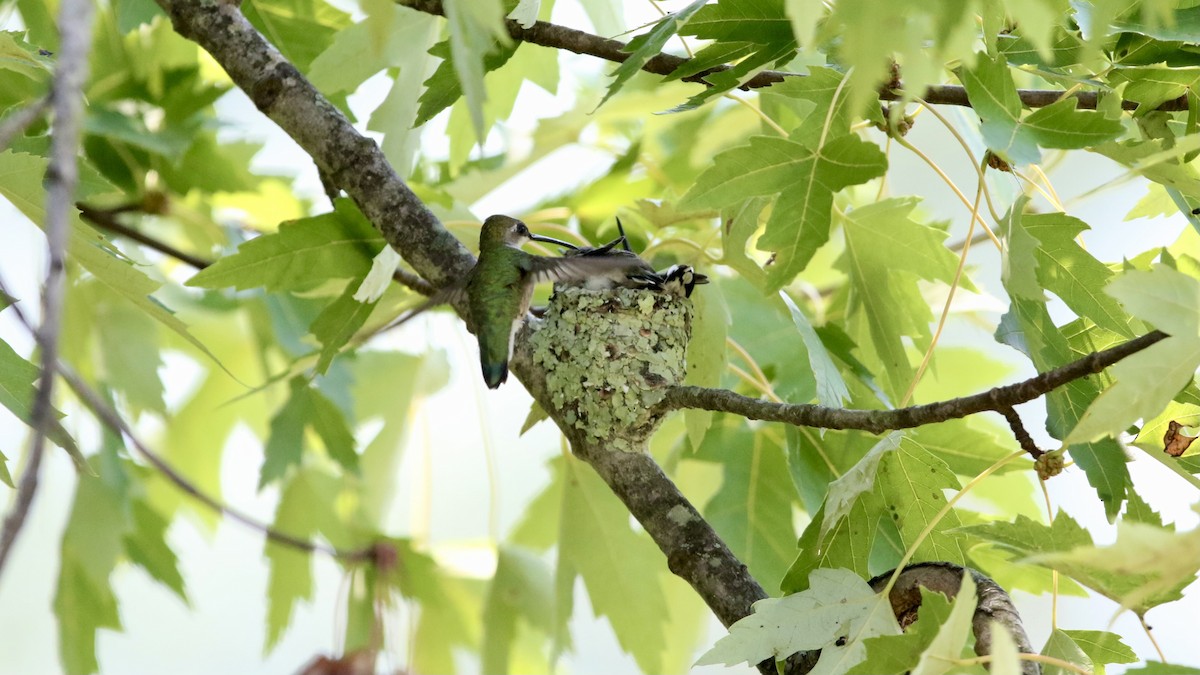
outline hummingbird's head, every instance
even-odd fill
[[[525,223],[517,219],[502,215],[494,215],[487,218],[483,224],[480,237],[480,246],[481,250],[490,245],[505,245],[518,248],[532,240],[561,246],[571,249],[576,249],[574,245],[560,240],[531,233]]]

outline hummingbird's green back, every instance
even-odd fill
[[[502,243],[490,247],[482,243],[480,257],[468,280],[467,287],[468,302],[477,333],[483,375],[489,388],[495,388],[505,381],[514,323],[524,318],[534,286],[526,270],[529,254]]]

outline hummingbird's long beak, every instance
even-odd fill
[[[572,250],[578,250],[577,246],[561,240],[541,235],[531,234],[530,236],[530,240],[546,243],[557,245]]]

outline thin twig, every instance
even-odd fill
[[[46,180],[46,203],[44,229],[48,248],[48,269],[42,296],[41,323],[34,335],[39,347],[41,366],[31,413],[32,434],[26,467],[19,483],[15,503],[0,529],[0,572],[25,521],[36,492],[41,461],[49,428],[55,421],[52,409],[52,398],[57,366],[62,307],[66,288],[66,254],[71,198],[78,181],[77,156],[83,110],[82,88],[87,78],[93,8],[91,0],[63,0],[59,10],[58,27],[62,45],[50,96],[54,117],[54,127],[50,145],[50,157]]]
[[[212,265],[213,261],[185,252],[169,244],[123,224],[116,219],[119,214],[140,211],[142,206],[137,202],[106,209],[97,207],[78,201],[76,206],[84,220],[101,229],[125,237],[198,269],[203,269]],[[407,270],[398,268],[392,274],[393,280],[425,296],[432,295],[436,290],[431,284],[416,274]]]
[[[875,433],[916,427],[964,417],[984,411],[996,411],[1035,399],[1070,382],[1099,372],[1126,357],[1145,349],[1168,336],[1162,331],[1155,331],[1106,350],[1090,354],[1070,363],[1019,383],[995,388],[974,395],[933,403],[891,410],[861,410],[833,408],[810,404],[782,404],[750,398],[728,390],[689,386],[674,386],[667,390],[658,412],[687,408],[733,413],[752,419],[783,422],[795,425],[834,429],[857,429]]]
[[[197,269],[203,269],[213,264],[213,262],[185,252],[166,243],[127,226],[119,222],[116,217],[119,213],[124,213],[135,210],[128,205],[107,209],[92,206],[82,202],[77,202],[76,206],[79,210],[82,218],[93,225],[99,228],[132,240],[191,266]]]
[[[37,99],[24,107],[14,112],[0,124],[0,151],[5,151],[15,137],[26,130],[33,122],[37,120],[49,105],[49,96]]]
[[[371,560],[376,554],[376,546],[372,545],[363,548],[349,550],[339,549],[330,545],[311,541],[278,531],[205,493],[178,472],[159,455],[148,447],[135,435],[118,413],[76,374],[68,368],[61,367],[62,377],[84,404],[95,414],[102,424],[115,434],[125,437],[136,451],[161,474],[177,487],[208,508],[263,535],[269,540],[286,547],[308,553],[322,553],[338,560],[348,562]]]
[[[599,58],[621,64],[631,56],[625,43],[539,20],[528,29],[513,20],[506,20],[509,36],[521,41]],[[921,98],[930,103],[971,107],[965,88],[958,85],[936,85],[928,87]],[[640,69],[653,74],[669,75],[689,63],[691,59],[660,52],[645,62]],[[1023,105],[1028,108],[1046,107],[1061,100],[1066,92],[1062,90],[1041,90],[1019,89],[1017,93]],[[744,90],[762,88],[781,82],[786,78],[806,76],[789,72],[768,70],[759,72],[738,87]],[[445,16],[442,0],[397,0],[397,4],[426,13]],[[1068,94],[1077,100],[1077,109],[1095,109],[1099,98],[1098,91],[1083,91]],[[710,85],[706,78],[714,74],[730,70],[729,65],[720,65],[683,78],[684,81]],[[1162,103],[1156,110],[1171,111],[1188,110],[1185,95]],[[878,99],[886,101],[902,100],[909,95],[900,90],[885,88],[879,92]],[[1123,100],[1122,107],[1126,110],[1138,109],[1137,101]]]
[[[1046,453],[1038,447],[1024,426],[1020,416],[1012,406],[1008,406],[1000,408],[997,412],[1004,416],[1009,425],[1012,432],[1020,447],[1035,460],[1036,460]]]

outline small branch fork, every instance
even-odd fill
[[[539,20],[529,28],[522,27],[517,21],[509,19],[506,24],[509,33],[513,39],[550,48],[560,49],[583,55],[587,55],[618,63],[626,61],[630,56],[626,43]],[[957,85],[936,85],[928,88],[921,97],[927,103],[971,107],[965,88]],[[1061,90],[1040,90],[1020,89],[1017,93],[1023,105],[1028,108],[1046,107],[1062,99],[1065,93]],[[669,75],[692,59],[661,53],[648,60],[641,69],[652,74]],[[805,77],[796,73],[769,70],[759,72],[738,87],[745,90],[767,87],[792,77]],[[445,14],[442,0],[396,0],[399,5],[427,13],[441,16]],[[1077,109],[1095,109],[1098,102],[1098,92],[1082,91],[1069,94],[1078,101]],[[721,65],[684,78],[683,81],[709,85],[706,78],[713,74],[729,70],[731,66]],[[1189,109],[1186,95],[1165,102],[1156,109],[1165,111],[1180,111]],[[879,100],[890,101],[901,100],[904,96],[902,91],[886,86],[879,93]],[[1136,101],[1122,101],[1122,109],[1133,110],[1139,106]]]
[[[689,386],[676,386],[669,389],[659,406],[660,412],[686,408],[732,413],[756,420],[785,422],[792,425],[834,429],[855,429],[877,433],[938,423],[987,411],[1004,413],[1015,405],[1033,400],[1070,382],[1101,371],[1111,365],[1164,339],[1167,335],[1160,331],[1154,331],[1110,349],[1092,353],[1068,364],[1015,384],[999,387],[973,395],[934,403],[891,410],[859,410],[823,407],[818,405],[777,403],[747,397],[728,390]]]

